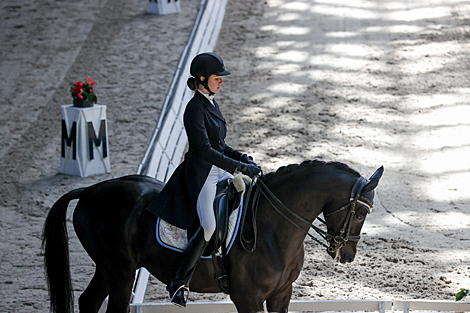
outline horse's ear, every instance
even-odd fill
[[[384,169],[384,168],[382,165],[380,168],[375,171],[373,175],[369,178],[369,182],[365,185],[362,191],[362,193],[366,193],[371,191],[375,189],[376,188],[383,173]]]

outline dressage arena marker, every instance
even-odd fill
[[[106,106],[102,105],[95,105],[92,107],[81,108],[70,105],[62,105],[62,123],[60,172],[65,174],[83,177],[111,172],[110,165],[107,133],[106,110]]]
[[[180,0],[148,0],[147,9],[148,13],[164,15],[169,14],[178,13],[181,11],[180,6]]]

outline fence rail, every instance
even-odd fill
[[[436,311],[447,312],[470,312],[470,302],[461,302],[434,300],[393,300],[380,299],[376,300],[291,300],[289,307],[289,312],[342,312],[373,311],[382,313],[389,311],[408,313],[413,310],[432,312]],[[197,313],[222,313],[237,312],[233,302],[223,302],[191,302],[187,304],[186,312]],[[186,311],[169,303],[154,303],[150,304],[131,304],[131,313],[181,313]]]
[[[449,311],[456,312],[454,311],[463,312],[470,312],[470,302],[440,301],[442,300],[393,300],[393,306],[395,310],[403,311],[405,313],[415,310],[424,311],[422,310],[430,311],[434,311],[449,312]]]

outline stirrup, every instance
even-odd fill
[[[186,307],[186,304],[189,298],[189,287],[183,285],[179,287],[178,287],[172,296],[170,302],[175,305],[179,307],[184,308]],[[186,292],[186,297],[185,295]],[[181,291],[181,295],[180,293]]]

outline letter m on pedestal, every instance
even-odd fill
[[[92,122],[87,122],[88,130],[88,142],[89,160],[93,160],[94,158],[94,144],[98,147],[100,147],[102,143],[102,158],[106,158],[108,154],[107,151],[107,143],[106,126],[106,122],[105,120],[101,120],[100,125],[100,127],[98,131],[98,138],[97,136]]]
[[[65,149],[66,151],[65,146],[69,146],[68,147],[72,146],[72,159],[75,160],[77,159],[77,123],[74,121],[71,128],[70,135],[68,135],[67,130],[66,121],[62,119],[62,129],[61,134],[62,132],[61,145],[61,154],[62,158],[66,157]]]

